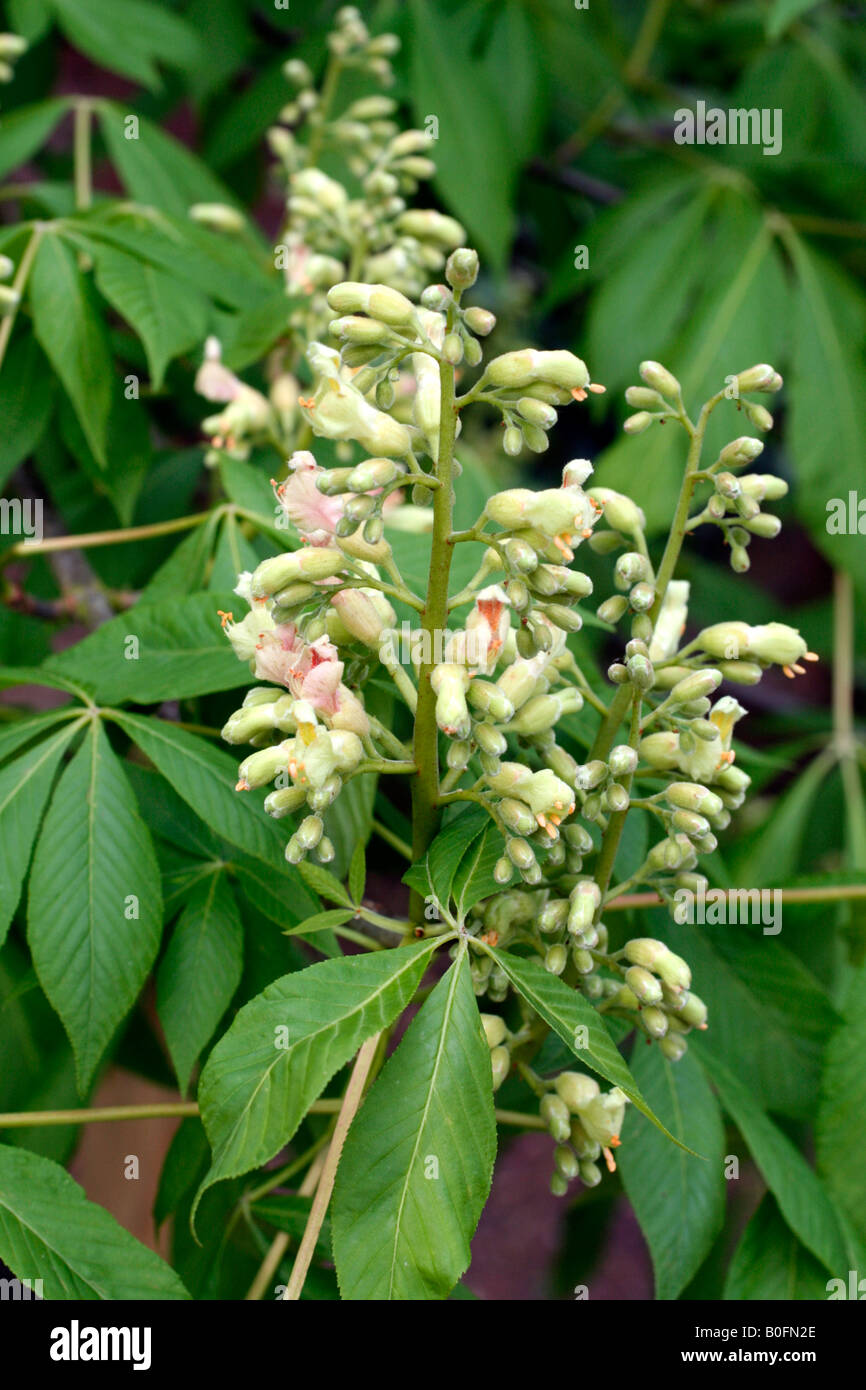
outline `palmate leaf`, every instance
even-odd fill
[[[154,389],[161,388],[167,363],[187,350],[201,347],[207,328],[206,302],[201,292],[182,284],[175,278],[151,264],[103,243],[96,258],[96,282],[100,291],[112,306],[133,328],[144,344]]]
[[[80,272],[73,251],[56,235],[49,232],[43,236],[36,253],[29,281],[29,293],[35,335],[70,399],[92,453],[99,464],[106,467],[106,441],[112,394],[112,361],[106,333],[101,321],[92,289]]]
[[[291,1138],[308,1109],[338,1069],[347,1063],[366,1039],[393,1022],[412,997],[438,943],[429,941],[402,948],[320,963],[276,980],[243,1008],[208,1057],[198,1088],[199,1107],[213,1153],[213,1163],[196,1197],[196,1206],[209,1186],[267,1163]]]
[[[463,920],[474,905],[485,897],[501,890],[501,886],[493,877],[493,868],[505,849],[503,837],[491,821],[489,814],[480,806],[474,806],[457,816],[436,836],[424,857],[404,874],[403,881],[424,897],[432,896],[441,907],[448,909],[452,900],[459,919]]]
[[[724,1131],[719,1106],[698,1062],[687,1052],[677,1063],[669,1063],[655,1047],[638,1046],[632,1058],[631,1069],[649,1105],[683,1145],[703,1155],[703,1161],[682,1149],[675,1151],[661,1133],[632,1111],[627,1112],[618,1162],[624,1186],[649,1246],[655,1275],[655,1290],[657,1299],[675,1299],[688,1284],[708,1254],[725,1218]]]
[[[155,91],[162,86],[156,63],[192,70],[202,57],[201,43],[195,29],[181,17],[151,0],[46,0],[62,30],[73,45],[99,65],[137,81]]]
[[[512,953],[488,948],[489,953],[504,972],[515,989],[566,1044],[577,1058],[613,1085],[618,1086],[638,1109],[670,1139],[677,1143],[681,1142],[666,1127],[644,1099],[624,1059],[615,1046],[600,1015],[582,996],[535,960],[518,957]]]
[[[243,965],[243,930],[236,900],[224,873],[214,872],[195,885],[189,895],[157,974],[157,1007],[182,1094],[186,1093],[193,1066],[212,1036],[240,981]]]
[[[414,1300],[446,1297],[470,1263],[470,1241],[489,1192],[496,1149],[496,1134],[490,1054],[481,1026],[465,946],[420,1011],[373,1086],[351,1128],[338,1168],[333,1210],[334,1254],[343,1298],[357,1300]]]
[[[132,1006],[156,957],[162,925],[160,875],[150,836],[140,818],[135,797],[100,722],[94,720],[81,747],[64,772],[43,823],[34,858],[28,901],[28,939],[40,984],[60,1016],[75,1051],[80,1090],[84,1092],[117,1025]]]
[[[230,610],[238,601],[232,593],[210,591],[139,606],[108,621],[72,648],[49,659],[45,669],[88,684],[98,699],[108,704],[130,701],[142,705],[235,688],[246,684],[250,676],[246,666],[238,661],[222,629],[218,610]]]
[[[701,1055],[700,1059],[717,1090],[723,1105],[739,1129],[760,1172],[774,1196],[788,1225],[806,1247],[836,1276],[847,1269],[849,1256],[843,1228],[825,1187],[792,1143],[766,1114],[743,1082],[717,1059]]]
[[[300,914],[316,912],[318,904],[305,887],[296,869],[284,862],[285,833],[272,818],[266,815],[256,793],[236,793],[237,763],[232,756],[168,722],[117,711],[113,717],[204,822],[225,840],[271,866],[271,872],[278,872],[286,894],[291,896],[294,909]]]
[[[142,204],[149,204],[166,213],[185,216],[190,206],[197,202],[216,202],[231,205],[236,202],[225,186],[210,171],[207,166],[183,145],[144,117],[138,116],[138,139],[127,138],[127,111],[113,103],[101,101],[98,108],[100,124],[110,158],[131,197]]]
[[[0,771],[0,946],[4,941],[18,902],[23,881],[29,864],[31,849],[54,778],[64,752],[81,724],[67,723],[65,727],[15,759]],[[25,721],[29,726],[38,725],[40,731],[46,728],[44,720]],[[51,727],[55,720],[49,720],[47,727]],[[21,730],[9,730],[19,734]]]
[[[82,1188],[58,1165],[42,1156],[0,1144],[0,1257],[20,1280],[42,1279],[44,1297],[50,1300],[148,1300],[187,1299],[189,1295],[175,1272],[157,1254],[132,1237],[105,1209],[87,1199]]]

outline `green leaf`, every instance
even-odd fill
[[[280,872],[258,859],[246,856],[236,856],[234,862],[236,880],[246,900],[256,909],[281,927],[286,934],[294,932],[298,925],[319,918],[322,914],[316,913],[317,899],[306,888],[296,868],[282,861]],[[341,956],[342,952],[338,941],[332,932],[320,924],[315,927],[315,939],[312,943],[317,951],[328,956]],[[305,926],[298,934],[305,937],[307,930]]]
[[[365,847],[363,843],[358,843],[353,851],[348,874],[348,885],[351,898],[355,904],[360,904],[363,898],[366,881],[366,862]]]
[[[496,1149],[496,1135],[490,1055],[481,1025],[464,946],[413,1022],[368,1095],[349,1132],[337,1173],[332,1216],[335,1261],[343,1299],[366,1301],[445,1299],[470,1263],[470,1242],[489,1192]]]
[[[195,30],[185,20],[151,0],[47,0],[59,24],[72,44],[99,65],[141,83],[154,91],[162,87],[156,61],[168,66],[190,70],[202,59],[201,44]]]
[[[391,1024],[413,996],[437,943],[426,942],[398,949],[319,963],[275,981],[242,1009],[208,1058],[198,1088],[199,1105],[213,1153],[213,1164],[199,1190],[196,1203],[212,1183],[244,1173],[268,1162],[291,1138],[310,1105],[318,1097],[332,1076],[353,1057],[364,1040]]]
[[[174,277],[146,262],[102,243],[96,258],[96,283],[103,296],[134,329],[144,344],[154,389],[161,388],[167,363],[184,352],[202,345],[207,329],[206,303],[200,292],[191,287],[181,285]]]
[[[801,774],[772,805],[772,809],[750,849],[743,855],[734,855],[736,881],[758,887],[787,882],[797,870],[802,846],[808,827],[816,796],[832,765],[832,758],[819,756],[814,759]]]
[[[354,919],[355,914],[352,909],[344,908],[336,908],[323,911],[303,920],[299,925],[286,929],[284,934],[289,936],[296,935],[303,937],[334,928]]]
[[[4,368],[0,374],[0,417],[3,421],[3,432],[0,438],[0,487],[37,444],[50,420],[55,394],[55,380],[34,335],[15,336],[10,344]]]
[[[279,1193],[269,1195],[253,1203],[250,1209],[255,1218],[285,1232],[300,1241],[307,1225],[313,1200],[293,1193]],[[317,1237],[315,1251],[315,1259],[331,1262],[331,1224],[326,1215]]]
[[[345,888],[334,876],[325,869],[304,859],[298,866],[302,878],[320,897],[348,908],[353,908],[353,902]]]
[[[41,667],[16,667],[0,668],[0,689],[28,685],[43,686],[64,691],[80,697],[89,695],[89,687],[70,680],[65,677]]]
[[[828,1290],[827,1271],[802,1244],[786,1224],[772,1195],[767,1193],[749,1222],[732,1257],[724,1288],[724,1299],[731,1301],[751,1301],[764,1300],[794,1302],[826,1299]]]
[[[4,115],[0,129],[0,179],[29,160],[46,142],[70,105],[70,98],[59,97],[21,107]]]
[[[236,901],[224,873],[214,872],[193,888],[159,967],[157,978],[157,1009],[178,1079],[181,1093],[186,1094],[192,1069],[229,1005],[240,980],[243,966],[243,931]]]
[[[131,197],[142,204],[150,204],[164,212],[186,218],[189,207],[196,202],[213,202],[235,205],[235,200],[224,185],[210,173],[206,165],[179,142],[142,116],[138,116],[138,139],[127,138],[127,111],[109,102],[99,102],[100,123],[110,159]]]
[[[104,1209],[88,1200],[83,1190],[60,1166],[43,1157],[18,1148],[0,1145],[0,1257],[20,1280],[42,1279],[44,1297],[51,1300],[164,1300],[190,1297],[175,1272],[155,1253],[140,1243]]]
[[[26,744],[51,729],[60,721],[65,721],[69,716],[68,710],[57,710],[45,714],[19,720],[0,730],[0,762],[4,761]]]
[[[40,984],[63,1022],[74,1048],[81,1092],[86,1089],[118,1024],[131,1008],[156,957],[162,924],[160,876],[150,837],[139,816],[136,800],[100,722],[94,721],[83,744],[63,774],[44,821],[34,857],[28,904],[28,938]]]
[[[766,30],[768,38],[772,40],[778,39],[791,24],[817,6],[820,0],[774,0],[766,21]]]
[[[106,444],[109,414],[111,408],[113,367],[107,338],[91,288],[80,272],[74,254],[58,236],[46,232],[39,244],[29,279],[29,293],[35,334],[71,401],[90,449],[99,464],[106,467]]]
[[[862,1159],[866,1146],[866,993],[866,967],[861,967],[851,978],[841,1022],[827,1043],[816,1129],[817,1166],[829,1190],[862,1239],[866,1242],[866,1172]]]
[[[97,698],[109,705],[129,700],[142,705],[240,687],[250,679],[247,667],[238,661],[222,629],[218,611],[229,609],[238,602],[232,594],[209,591],[139,606],[110,620],[68,650],[48,659],[44,668],[75,680],[87,680]]]
[[[478,244],[499,269],[504,263],[513,231],[512,195],[518,154],[511,142],[506,123],[500,118],[496,97],[496,87],[485,70],[474,60],[455,27],[444,28],[430,0],[411,0],[410,10],[413,35],[411,91],[417,124],[423,128],[429,115],[435,115],[440,123],[434,151],[437,169],[436,182],[456,215],[466,221],[472,244]]]
[[[798,283],[795,305],[796,333],[795,348],[787,394],[790,405],[789,442],[799,482],[794,492],[796,511],[833,564],[846,566],[860,583],[862,538],[857,534],[835,534],[830,531],[829,503],[838,498],[847,502],[849,492],[859,489],[863,475],[858,463],[862,422],[866,408],[866,385],[864,381],[864,341],[866,337],[866,302],[856,282],[818,255],[792,233],[786,243],[791,252]]]
[[[624,1187],[646,1238],[653,1261],[656,1299],[676,1299],[700,1268],[723,1224],[725,1211],[724,1132],[719,1106],[698,1062],[688,1052],[675,1064],[666,1060],[656,1047],[636,1046],[631,1069],[649,1105],[685,1148],[674,1151],[659,1131],[629,1110],[623,1127],[622,1144],[617,1156]],[[686,1147],[706,1156],[702,1160],[685,1151]]]
[[[716,1058],[700,1058],[717,1090],[723,1105],[741,1132],[764,1179],[773,1194],[788,1225],[807,1248],[835,1274],[848,1269],[848,1252],[838,1216],[824,1186],[792,1143],[767,1116],[746,1086]]]
[[[612,1084],[619,1087],[639,1110],[669,1138],[679,1143],[645,1101],[624,1059],[615,1046],[599,1014],[583,997],[536,961],[519,957],[511,953],[488,948],[489,953],[507,976],[514,988],[567,1045],[578,1059]]]
[[[74,734],[80,729],[81,724],[67,723],[66,727],[17,758],[0,772],[0,946],[4,940],[17,906],[22,884],[29,865],[31,850],[59,763]]]
[[[255,794],[234,792],[238,766],[234,758],[200,738],[165,721],[116,712],[115,719],[201,819],[226,840],[273,867],[284,863],[285,834],[273,819],[265,814]],[[312,912],[316,905],[305,891],[300,877],[291,866],[285,866],[285,876]]]

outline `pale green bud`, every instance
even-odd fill
[[[477,306],[472,306],[464,311],[464,321],[471,332],[483,337],[488,336],[493,330],[496,324],[496,318],[494,314],[487,310]]]
[[[568,954],[565,946],[558,943],[548,948],[544,960],[544,967],[550,973],[557,976],[562,974],[568,962]]]
[[[570,1113],[564,1101],[557,1095],[553,1093],[548,1093],[542,1098],[539,1106],[540,1114],[553,1138],[559,1143],[565,1143],[569,1141],[571,1130]]]
[[[626,402],[634,409],[640,411],[656,411],[665,408],[665,401],[657,391],[644,387],[634,385],[627,388],[625,395]]]
[[[654,605],[656,597],[656,590],[652,584],[645,582],[641,582],[634,585],[628,594],[630,607],[638,614],[647,614]]]
[[[579,1161],[571,1148],[565,1145],[558,1145],[554,1151],[554,1162],[557,1170],[553,1177],[559,1176],[566,1183],[579,1175]],[[555,1195],[560,1195],[559,1191],[553,1189]]]
[[[446,279],[453,289],[462,291],[471,287],[477,279],[479,268],[479,260],[477,252],[468,248],[462,247],[452,252],[448,259],[445,269]]]
[[[497,1046],[492,1049],[490,1056],[494,1091],[498,1089],[507,1077],[511,1066],[511,1059],[509,1049],[504,1046]]]
[[[737,375],[737,388],[740,393],[755,391],[765,391],[772,388],[772,384],[777,374],[772,366],[763,362]]]
[[[652,423],[652,416],[645,411],[640,411],[626,418],[623,425],[624,431],[629,434],[638,434],[644,432]]]
[[[289,756],[288,749],[290,745],[279,744],[273,747],[266,748],[252,754],[241,763],[238,770],[239,778],[237,786],[238,790],[256,789],[274,780],[278,773],[287,769]]]
[[[318,580],[334,577],[343,569],[345,561],[341,551],[331,547],[303,547],[301,549],[266,559],[254,570],[251,581],[251,593],[256,598],[265,597],[283,590],[291,583],[299,579]]]
[[[668,400],[676,399],[680,392],[680,383],[668,370],[659,363],[651,360],[641,362],[639,370],[642,380],[650,387],[657,391]]]
[[[517,403],[517,411],[524,420],[537,427],[548,430],[557,423],[557,412],[553,407],[530,397],[521,397]]]
[[[497,1015],[482,1013],[480,1017],[488,1046],[491,1050],[503,1044],[507,1035],[507,1029],[504,1019]]]
[[[503,437],[503,448],[505,453],[512,457],[516,457],[522,451],[523,445],[523,435],[520,429],[515,426],[508,426],[505,430]]]
[[[627,744],[620,744],[612,749],[608,759],[608,764],[611,774],[616,778],[622,778],[633,774],[638,764],[638,753]]]
[[[604,762],[596,759],[579,767],[575,785],[582,790],[591,790],[598,786],[608,777],[608,767]]]
[[[264,802],[264,808],[267,814],[277,819],[282,818],[297,811],[306,802],[306,793],[304,788],[292,786],[274,790],[267,795]]]
[[[625,973],[625,982],[642,1004],[649,1005],[656,1005],[662,1003],[663,993],[661,982],[643,966],[630,965]]]
[[[197,223],[214,230],[235,234],[242,232],[246,225],[246,217],[236,209],[222,203],[197,203],[189,207],[188,216]]]
[[[718,669],[708,668],[693,673],[678,682],[672,689],[668,698],[670,705],[681,705],[694,700],[704,698],[713,693],[722,682],[722,674]]]
[[[600,1094],[600,1087],[595,1078],[583,1073],[572,1071],[564,1071],[557,1077],[554,1084],[556,1092],[572,1115],[578,1115],[582,1109]]]
[[[654,681],[654,669],[648,657],[637,654],[628,658],[626,666],[630,682],[639,690],[643,691],[651,689]]]
[[[637,583],[646,580],[649,575],[649,563],[643,555],[634,551],[622,553],[618,558],[614,568],[614,581],[618,589],[625,590],[630,588]]]
[[[628,609],[628,601],[624,595],[615,595],[602,602],[596,611],[599,618],[603,621],[612,625],[616,624],[622,617]]]
[[[762,538],[771,539],[777,537],[783,527],[779,518],[772,514],[759,512],[744,523],[748,531]]]
[[[687,1043],[684,1037],[675,1033],[669,1033],[659,1041],[659,1047],[663,1055],[668,1061],[673,1062],[680,1060],[687,1050]]]
[[[763,451],[764,446],[762,441],[746,436],[735,439],[728,444],[721,450],[720,457],[722,462],[734,467],[753,462]]]
[[[646,526],[646,519],[642,509],[629,498],[611,489],[602,487],[593,487],[587,490],[587,496],[603,506],[605,518],[613,529],[628,534],[644,530]]]
[[[640,1017],[641,1024],[649,1037],[659,1040],[665,1037],[669,1026],[668,1015],[660,1008],[653,1006],[648,1006],[642,1010]]]

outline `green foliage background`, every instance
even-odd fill
[[[17,690],[0,733],[0,929],[0,1111],[69,1107],[92,1093],[108,1058],[181,1090],[238,1008],[309,958],[283,934],[322,908],[316,888],[283,862],[281,829],[229,789],[235,758],[199,731],[220,726],[244,679],[218,628],[236,576],[279,545],[268,484],[276,455],[204,469],[193,377],[205,335],[218,333],[229,364],[257,385],[260,362],[284,330],[286,300],[270,259],[280,200],[262,138],[287,98],[281,65],[290,51],[320,70],[334,4],[279,9],[260,0],[4,0],[0,24],[32,42],[0,96],[0,253],[35,259],[0,376],[0,479],[9,497],[43,496],[53,531],[74,534],[158,523],[212,508],[202,523],[159,538],[89,549],[83,600],[95,630],[67,650],[50,654],[66,580],[44,554],[18,564],[29,601],[7,587],[0,615],[2,683]],[[663,360],[696,401],[753,362],[770,361],[786,378],[765,463],[791,481],[777,571],[759,563],[755,578],[732,577],[721,555],[693,544],[688,561],[695,624],[725,616],[793,622],[832,668],[831,566],[854,586],[854,653],[863,652],[866,581],[862,536],[827,532],[827,503],[863,488],[862,423],[866,409],[866,35],[861,7],[796,0],[677,0],[576,6],[566,0],[387,0],[363,7],[370,28],[401,33],[395,94],[416,124],[438,117],[437,196],[464,223],[486,262],[478,299],[500,315],[499,352],[525,339],[576,350],[608,389],[579,424],[562,426],[555,460],[532,461],[536,479],[575,454],[594,458],[598,482],[636,494],[656,535],[666,528],[680,479],[679,442],[668,430],[625,438],[623,392],[645,356]],[[823,1297],[827,1278],[864,1265],[863,912],[828,903],[787,909],[781,941],[740,928],[676,928],[659,914],[632,915],[622,934],[659,934],[689,957],[714,1024],[681,1065],[635,1056],[632,1070],[651,1108],[684,1143],[712,1157],[712,1167],[671,1146],[638,1112],[630,1114],[620,1173],[653,1255],[658,1297]],[[720,884],[866,883],[866,828],[856,749],[836,749],[828,686],[814,682],[804,694],[773,686],[757,707],[739,754],[757,793],[724,841],[713,867]],[[235,1297],[249,1285],[266,1231],[301,1229],[305,1210],[274,1198],[204,1251],[188,1235],[187,1214],[209,1159],[200,1122],[188,1119],[171,1147],[157,1215],[176,1214],[175,1266],[193,1297]],[[776,158],[756,146],[683,147],[673,143],[674,112],[703,100],[710,106],[780,108],[784,143]],[[61,1162],[74,1150],[75,1130],[10,1128],[0,1149],[0,1205],[12,1231],[30,1176],[16,1148]],[[768,1190],[732,1254],[717,1159],[749,1151]],[[73,185],[71,92],[92,96],[95,199],[84,209]],[[261,229],[231,242],[186,220],[195,201],[221,201],[254,211]],[[374,788],[341,799],[337,872],[370,831]],[[110,1270],[80,1267],[83,1239],[71,1240],[59,1285],[124,1297]],[[503,474],[496,438],[477,435],[464,488],[480,493]],[[204,1195],[208,1230],[218,1232],[246,1184],[236,1175]],[[152,968],[173,1072],[137,1000]],[[138,1296],[178,1297],[172,1273],[156,1271],[142,1250]],[[51,1168],[52,1202],[86,1232],[85,1204]],[[119,891],[142,905],[119,938],[110,918]],[[570,1219],[562,1271],[573,1266],[588,1227]],[[335,916],[317,921],[316,949],[336,956]],[[836,674],[851,690],[863,668],[836,650]],[[137,635],[147,661],[118,661],[118,642]],[[401,832],[401,813],[378,796],[375,814]],[[335,1297],[333,1274],[315,1269],[315,1296]],[[298,1131],[301,1147],[314,1141],[323,1117],[309,1116]],[[148,383],[137,402],[123,395],[130,372]],[[604,660],[603,637],[590,631],[580,638]],[[140,117],[140,139],[123,138],[128,115]]]

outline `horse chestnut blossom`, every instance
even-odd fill
[[[477,408],[500,420],[505,455],[545,451],[559,415],[601,389],[576,353],[528,347],[491,356],[486,346],[496,318],[484,305],[463,303],[478,278],[479,260],[453,218],[406,206],[401,192],[427,173],[424,132],[390,132],[388,97],[384,108],[359,101],[344,125],[382,122],[365,173],[356,147],[361,199],[308,163],[290,131],[271,133],[289,177],[288,284],[305,298],[291,313],[305,340],[304,361],[279,362],[269,395],[248,395],[209,342],[197,382],[203,395],[226,406],[214,432],[235,448],[281,444],[287,472],[273,487],[286,546],[238,580],[246,617],[223,616],[227,637],[257,683],[222,731],[228,742],[253,744],[237,783],[245,796],[273,783],[263,808],[286,826],[289,863],[333,859],[327,816],[354,777],[406,777],[411,795],[410,935],[444,941],[489,1008],[521,992],[521,1010],[481,1015],[493,1090],[518,1066],[538,1095],[541,1119],[554,1140],[552,1189],[563,1194],[574,1177],[593,1187],[615,1163],[626,1105],[638,1092],[575,1070],[537,1076],[530,1063],[550,1020],[543,989],[553,990],[563,1018],[573,1003],[625,1023],[676,1063],[692,1031],[712,1024],[686,961],[655,938],[615,939],[609,905],[636,884],[651,889],[671,911],[683,891],[701,894],[708,882],[702,866],[746,796],[750,777],[736,764],[735,729],[748,712],[729,688],[748,689],[774,664],[796,675],[812,657],[799,633],[781,623],[718,622],[689,637],[689,584],[675,574],[683,545],[704,524],[721,530],[735,574],[748,569],[750,544],[771,541],[780,523],[765,507],[788,490],[782,479],[750,471],[764,447],[760,439],[739,435],[703,460],[707,420],[727,399],[724,382],[693,419],[674,374],[655,360],[640,363],[640,384],[628,387],[625,430],[637,436],[658,423],[682,427],[691,441],[678,510],[666,547],[657,559],[639,502],[595,480],[590,459],[566,461],[558,487],[506,486],[489,497],[472,527],[455,527],[463,416]],[[623,878],[616,853],[635,802],[659,832]],[[468,878],[447,888],[436,866],[463,852],[463,827],[472,826],[480,888],[467,895]],[[615,652],[606,672],[597,672],[582,632],[590,600]],[[783,381],[768,363],[736,373],[740,393],[778,391]],[[584,546],[610,566],[600,594],[579,563]],[[746,417],[763,431],[773,425],[768,411],[750,402]],[[410,553],[390,537],[412,530],[412,575],[400,565]],[[349,51],[365,26],[346,19]],[[528,989],[522,973],[532,968],[548,983]],[[472,557],[456,580],[456,555]]]
[[[264,808],[280,819],[307,809],[287,841],[289,862],[334,854],[322,818],[349,780],[363,772],[411,776],[418,849],[423,855],[436,824],[466,802],[484,807],[495,846],[489,891],[466,912],[438,900],[442,932],[450,922],[473,944],[472,980],[477,994],[500,1002],[512,987],[508,974],[486,951],[530,943],[548,971],[608,1015],[625,1020],[676,1062],[692,1027],[707,1027],[707,1008],[691,988],[690,967],[659,941],[636,938],[612,954],[605,908],[627,885],[646,884],[670,905],[675,893],[707,885],[699,866],[745,797],[750,778],[735,765],[734,729],[747,712],[733,695],[716,693],[724,680],[748,687],[773,663],[793,674],[812,658],[799,634],[782,624],[717,623],[687,641],[689,586],[673,574],[679,549],[697,524],[716,524],[730,542],[736,571],[752,537],[775,534],[759,505],[784,491],[770,475],[739,474],[760,454],[760,440],[736,439],[686,487],[713,491],[681,524],[659,570],[652,565],[643,510],[628,496],[592,482],[593,464],[582,458],[566,463],[559,488],[507,488],[492,495],[469,531],[453,531],[451,495],[460,418],[475,402],[500,412],[504,426],[533,448],[556,421],[558,408],[585,398],[591,380],[584,362],[569,352],[521,350],[493,358],[458,396],[455,363],[482,363],[487,311],[461,305],[478,272],[475,252],[458,248],[446,264],[446,284],[425,288],[418,303],[385,283],[337,282],[326,292],[338,349],[313,341],[307,354],[316,382],[301,407],[314,435],[360,448],[342,468],[324,469],[309,449],[294,452],[275,496],[300,546],[264,561],[238,585],[252,610],[239,624],[227,618],[227,636],[263,687],[225,725],[226,739],[274,742],[242,763],[239,787],[250,790],[282,775],[292,783],[269,794]],[[552,1090],[542,1085],[541,1113],[555,1141],[553,1189],[562,1192],[574,1175],[591,1185],[601,1180],[600,1155],[612,1169],[627,1097],[617,1086],[603,1095],[594,1079],[563,1072]],[[594,584],[574,563],[583,544],[613,558],[613,591],[598,603],[598,616],[615,631],[625,622],[622,654],[607,670],[612,695],[605,702],[587,675],[577,638]],[[383,526],[410,485],[432,513],[427,592],[417,593],[405,580]],[[662,833],[624,883],[613,882],[616,848],[634,796],[653,809]],[[659,363],[644,363],[631,400],[660,407],[638,413],[691,426],[674,376]],[[412,725],[408,738],[384,726],[366,710],[365,685],[389,680]],[[523,1046],[521,1033],[490,1029],[493,1086],[500,1084]],[[450,594],[449,569],[455,547],[473,542],[482,554],[475,576]],[[587,756],[579,762],[567,722],[591,705],[602,718]],[[420,620],[422,639],[401,666],[396,626],[406,611]],[[416,383],[410,415],[384,387],[409,362]],[[769,369],[754,389],[777,389]]]

